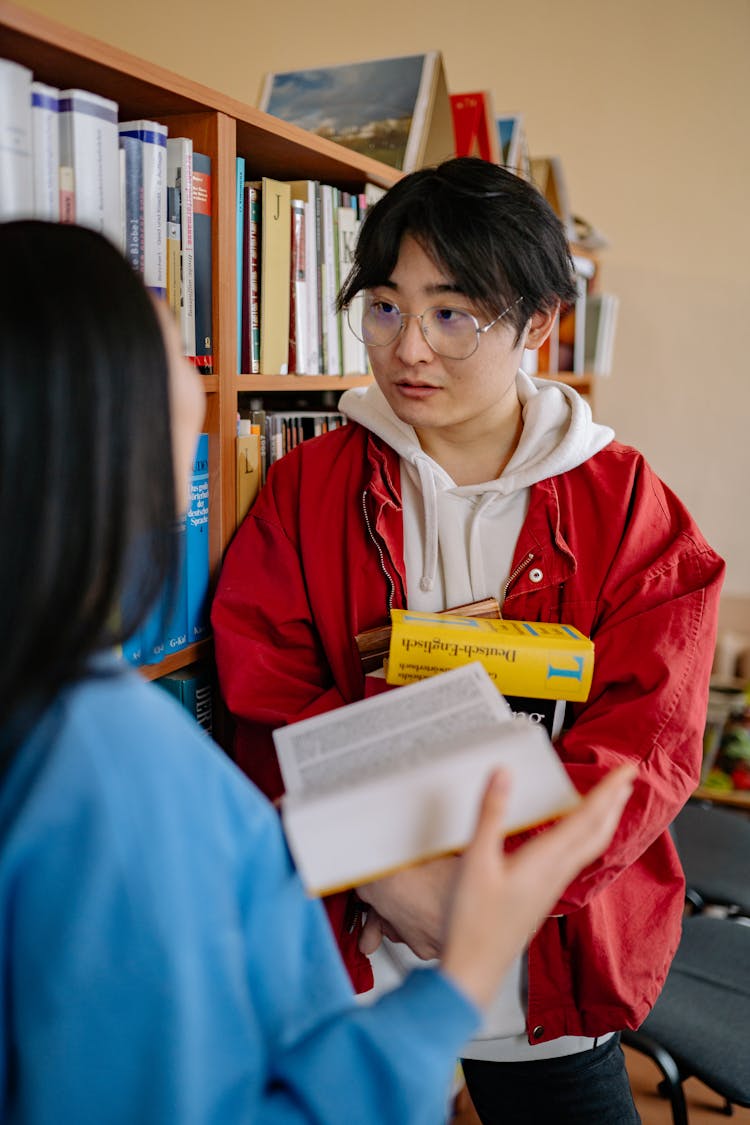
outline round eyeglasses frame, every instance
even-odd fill
[[[394,343],[405,330],[407,318],[418,318],[423,337],[434,354],[446,358],[461,360],[470,358],[478,349],[481,336],[492,328],[524,299],[520,296],[491,321],[482,327],[476,317],[467,310],[445,305],[432,306],[420,313],[403,313],[394,302],[387,302],[397,311],[400,318],[400,325],[388,340],[378,343],[374,343],[366,339],[360,324],[353,323],[352,314],[353,304],[348,305],[346,310],[348,323],[355,336],[368,347],[387,347]],[[475,333],[474,346],[465,355],[457,356],[441,352],[433,344],[425,328],[423,317],[432,312],[449,309],[460,313],[473,322]]]

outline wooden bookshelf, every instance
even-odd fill
[[[215,579],[225,549],[235,530],[235,444],[238,395],[249,392],[259,394],[283,391],[291,396],[313,392],[336,392],[370,383],[371,376],[250,375],[238,373],[237,336],[235,193],[236,156],[245,157],[247,178],[314,179],[351,191],[361,191],[368,182],[384,188],[392,186],[402,174],[396,169],[321,138],[166,69],[6,0],[0,0],[0,55],[29,67],[36,79],[61,88],[80,87],[117,101],[120,119],[153,119],[167,125],[171,136],[186,136],[211,159],[213,203],[212,228],[212,263],[214,374],[205,377],[206,413],[204,428],[209,434],[210,564]],[[146,677],[153,678],[187,665],[211,651],[210,641],[189,647],[144,670]],[[591,383],[584,377],[561,377],[587,394]]]
[[[29,67],[37,79],[61,88],[75,87],[87,89],[118,102],[120,119],[147,118],[166,124],[171,134],[191,137],[196,149],[209,155],[212,163],[213,323],[215,374],[204,377],[207,400],[205,428],[210,436],[210,562],[214,576],[235,526],[235,443],[238,394],[242,391],[345,389],[366,380],[334,377],[238,377],[236,306],[235,217],[235,157],[244,156],[248,178],[317,179],[347,190],[361,190],[368,181],[386,189],[401,176],[397,170],[311,134],[191,80],[5,0],[0,0],[0,55]],[[190,647],[143,671],[151,679],[189,664],[211,650],[205,644]]]

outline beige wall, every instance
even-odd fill
[[[597,415],[614,426],[620,438],[639,447],[694,513],[707,537],[728,561],[727,596],[750,598],[750,310],[750,5],[747,0],[533,0],[512,4],[489,0],[418,0],[413,4],[383,0],[355,14],[351,1],[286,0],[278,4],[240,4],[231,0],[131,0],[115,7],[97,0],[25,0],[25,5],[254,104],[264,72],[441,48],[451,91],[490,88],[497,110],[524,111],[532,155],[561,154],[574,210],[592,221],[610,240],[602,275],[603,285],[621,296],[614,376],[597,384]]]

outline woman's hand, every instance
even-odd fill
[[[473,839],[460,860],[446,928],[442,959],[442,970],[481,1008],[490,1003],[507,969],[573,878],[608,847],[630,794],[637,769],[630,764],[616,768],[586,796],[576,810],[508,856],[503,851],[503,815],[509,779],[501,770],[494,774],[486,790]]]

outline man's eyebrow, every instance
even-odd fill
[[[454,283],[448,282],[444,283],[436,283],[424,287],[423,291],[426,295],[433,296],[438,296],[447,293],[465,296],[466,295],[463,289]],[[399,285],[391,279],[390,279],[379,284],[383,287],[399,293]],[[371,288],[379,287],[376,285]]]

